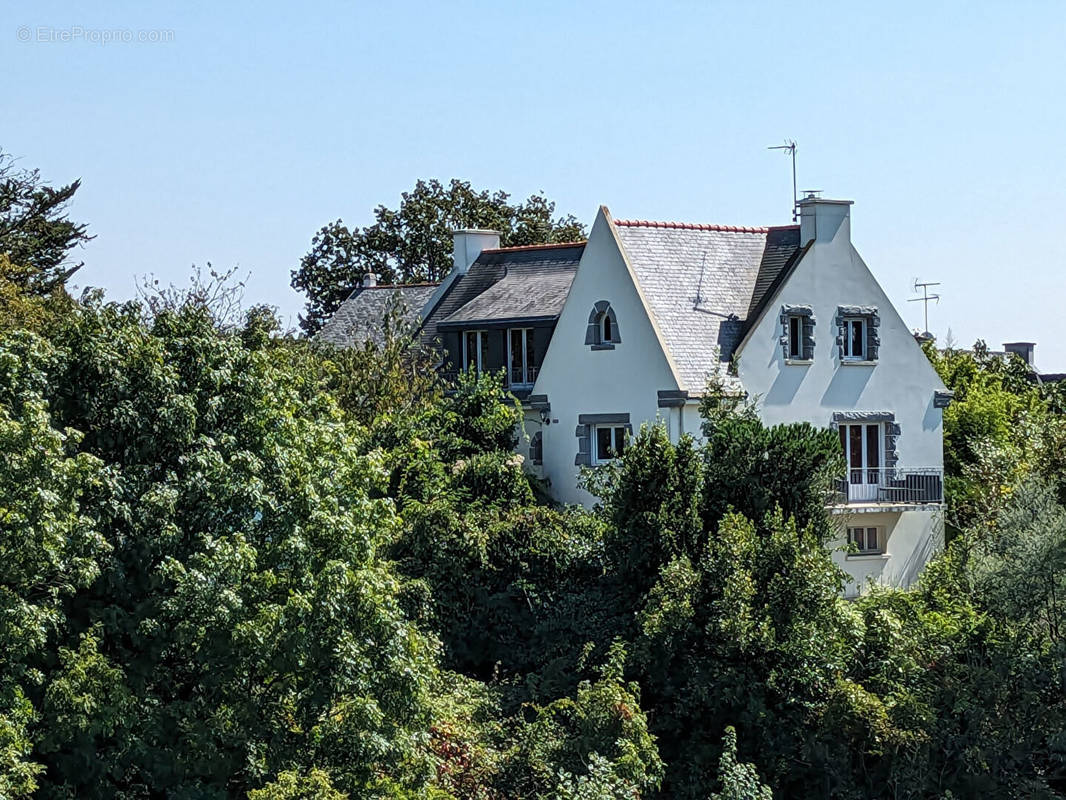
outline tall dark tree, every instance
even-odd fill
[[[0,151],[0,253],[7,256],[11,264],[18,268],[15,272],[24,288],[36,294],[44,294],[63,284],[82,264],[72,262],[69,257],[72,250],[92,238],[85,224],[71,221],[67,215],[68,206],[80,186],[80,179],[63,186],[51,187],[45,183],[38,170],[21,168],[12,156]]]
[[[308,304],[300,325],[308,335],[318,330],[367,272],[374,272],[386,281],[418,282],[440,280],[451,268],[452,230],[465,227],[499,230],[503,247],[579,240],[585,237],[585,227],[571,215],[555,217],[555,204],[542,194],[533,194],[525,202],[511,203],[508,192],[473,189],[469,182],[453,179],[446,185],[435,179],[418,181],[412,191],[403,193],[397,210],[380,205],[374,210],[375,224],[362,228],[350,229],[339,219],[324,226],[313,237],[310,250],[292,273],[291,286],[307,295]]]

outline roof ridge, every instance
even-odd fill
[[[486,248],[480,252],[484,253],[512,252],[519,251],[556,249],[583,246],[588,242],[586,240],[558,243],[552,243],[496,248]]]
[[[433,287],[439,286],[441,282],[418,282],[416,283],[384,284],[376,284],[372,286],[358,286],[359,289],[395,289],[410,288]]]
[[[772,227],[764,226],[740,226],[670,221],[628,220],[614,220],[615,226],[630,227],[640,227],[661,228],[740,233],[768,233]],[[791,226],[779,226],[783,227],[793,227]]]

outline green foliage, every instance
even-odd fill
[[[622,667],[625,657],[624,647],[615,643],[599,680],[583,682],[578,686],[576,696],[557,700],[545,707],[535,707],[533,720],[520,726],[505,774],[517,796],[543,798],[561,796],[588,797],[633,797],[657,787],[661,781],[663,766],[648,727],[647,717],[639,705],[639,686],[622,681]],[[588,766],[593,755],[600,757],[591,764],[597,770],[591,773]]]
[[[769,787],[762,784],[753,765],[737,762],[737,738],[735,729],[731,726],[726,728],[722,755],[719,762],[719,780],[722,785],[722,791],[711,794],[711,800],[772,800],[772,792]]]
[[[259,789],[248,792],[248,800],[346,800],[348,795],[337,790],[332,782],[328,773],[318,768],[313,768],[305,775],[292,770],[281,773],[276,780]]]
[[[49,467],[60,481],[102,465],[107,479],[82,491],[75,517],[69,485],[40,493],[23,526],[41,533],[42,562],[95,574],[91,584],[70,578],[64,625],[49,638],[51,648],[31,662],[44,679],[26,691],[41,718],[35,727],[38,755],[49,769],[40,779],[44,795],[134,796],[144,787],[216,797],[261,786],[275,773],[321,766],[342,791],[374,794],[386,774],[396,785],[421,786],[430,772],[424,743],[430,687],[435,679],[435,645],[404,619],[399,606],[399,583],[379,555],[398,525],[388,501],[370,497],[382,488],[387,474],[377,457],[364,454],[363,435],[320,389],[316,373],[297,350],[249,345],[259,337],[218,331],[206,310],[193,305],[143,323],[138,306],[84,305],[53,331],[51,345],[21,333],[0,338],[3,397],[20,399],[36,392],[45,400],[14,407],[34,420],[33,444],[52,440],[55,463],[63,446],[77,452]],[[93,563],[79,561],[88,529],[101,531],[107,550]],[[46,512],[64,527],[54,532],[29,516]],[[79,434],[47,434],[43,427]]]
[[[537,193],[521,203],[511,204],[507,192],[472,189],[469,182],[453,179],[446,185],[435,179],[417,181],[412,191],[402,193],[398,209],[379,206],[374,210],[375,224],[359,229],[350,229],[339,219],[321,228],[312,240],[311,248],[292,273],[291,287],[308,295],[307,313],[300,325],[309,334],[316,332],[367,273],[374,272],[387,282],[439,281],[451,270],[452,230],[460,228],[479,228],[500,231],[503,247],[579,240],[585,237],[584,227],[572,216],[555,217],[555,203]]]
[[[6,271],[5,279],[11,280],[29,294],[47,295],[61,286],[82,264],[71,265],[67,260],[71,250],[91,239],[85,224],[71,222],[67,216],[67,207],[80,186],[80,179],[59,188],[49,186],[42,180],[39,170],[18,168],[12,155],[0,152],[0,255],[19,267],[16,272]]]
[[[990,353],[984,342],[978,341],[971,351],[948,349],[940,352],[930,344],[925,347],[926,354],[955,398],[944,414],[945,480],[952,525],[959,531],[978,525],[986,530],[993,524],[996,515],[1008,502],[1014,488],[1030,477],[1040,477],[1053,485],[1061,500],[1066,501],[1066,419],[1057,401],[1058,391],[1039,388],[1028,365],[1017,355],[1004,356]]]

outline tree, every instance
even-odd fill
[[[7,561],[7,570],[30,569],[31,578],[5,578],[21,601],[57,587],[62,620],[34,627],[47,634],[47,645],[29,654],[23,691],[32,705],[30,732],[43,796],[132,797],[163,793],[203,797],[237,796],[275,780],[275,794],[320,784],[357,797],[393,796],[425,786],[432,771],[428,740],[431,691],[437,681],[435,641],[406,620],[399,606],[399,581],[380,553],[398,530],[391,503],[381,498],[388,473],[329,395],[304,350],[262,341],[262,326],[222,332],[205,309],[195,305],[159,312],[148,322],[140,305],[89,302],[52,327],[48,341],[24,332],[0,332],[1,396],[18,400],[35,429],[4,440],[4,465],[18,471],[12,482],[40,487],[25,523],[3,523],[10,544],[45,556]],[[54,565],[80,564],[65,553],[95,530],[106,547],[76,580]],[[98,469],[107,480],[64,486],[89,469]],[[33,459],[8,460],[26,437]]]
[[[308,295],[307,312],[301,319],[301,327],[308,335],[315,333],[330,317],[367,272],[377,273],[384,282],[440,281],[451,269],[452,231],[458,228],[486,228],[500,231],[503,247],[579,240],[585,238],[584,226],[571,215],[555,217],[555,204],[539,193],[522,202],[513,205],[505,191],[474,190],[469,182],[453,179],[446,185],[435,179],[417,181],[412,191],[403,193],[397,210],[381,205],[374,210],[375,223],[361,229],[350,229],[339,219],[322,227],[312,239],[311,248],[292,273],[291,287]]]
[[[711,794],[711,800],[772,800],[772,791],[760,781],[758,774],[753,765],[737,762],[737,738],[735,729],[731,726],[726,728],[722,755],[719,762],[719,780],[722,785],[722,791]]]
[[[18,283],[36,294],[46,294],[64,283],[82,265],[69,263],[68,256],[74,248],[92,239],[85,224],[72,222],[67,215],[67,207],[80,186],[80,179],[56,188],[46,185],[37,169],[20,169],[12,155],[0,152],[0,255],[6,255],[12,264],[19,268]]]

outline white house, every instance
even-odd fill
[[[675,442],[683,434],[700,435],[698,404],[711,376],[717,376],[731,390],[755,398],[765,424],[804,421],[838,430],[849,468],[840,481],[840,499],[831,508],[843,541],[852,540],[860,552],[834,555],[855,581],[850,591],[858,591],[869,580],[908,586],[942,542],[942,410],[950,398],[916,341],[850,241],[850,202],[808,197],[800,201],[800,225],[773,227],[744,227],[615,220],[605,206],[600,208],[586,243],[506,249],[490,231],[457,231],[455,271],[422,305],[423,335],[443,343],[445,369],[503,369],[510,386],[526,407],[524,453],[559,501],[589,505],[596,500],[577,486],[580,470],[612,457],[640,424],[662,422]]]

